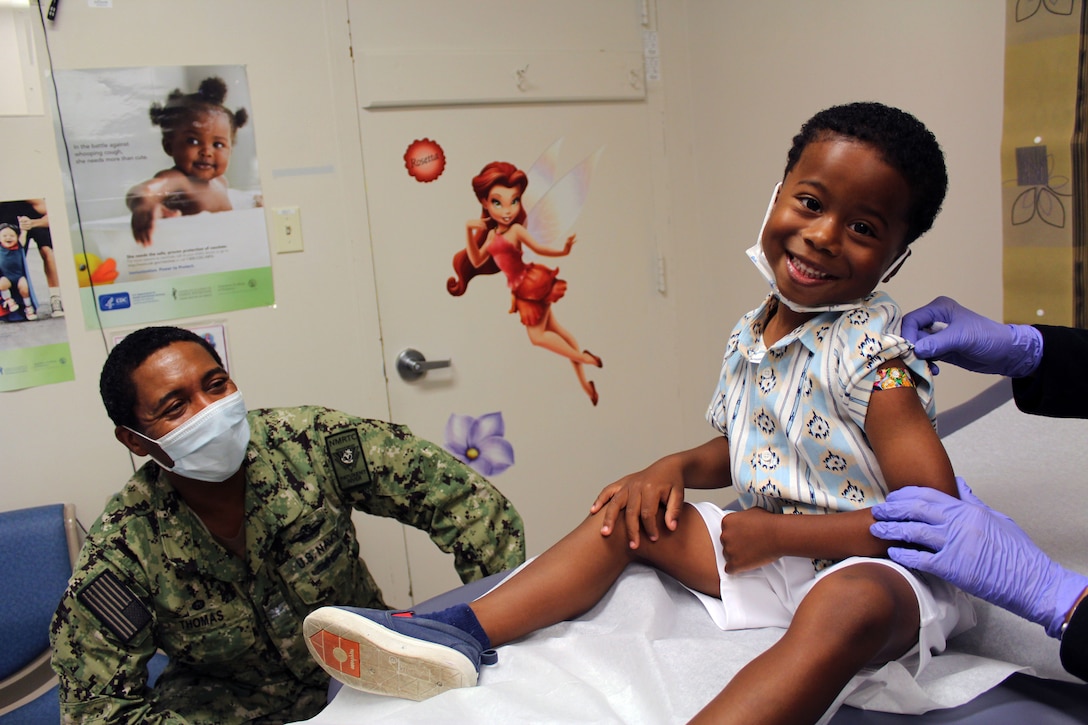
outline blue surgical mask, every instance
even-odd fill
[[[245,404],[239,390],[204,408],[173,430],[158,439],[151,439],[135,430],[128,429],[150,444],[152,458],[169,471],[186,478],[212,483],[224,482],[241,468],[250,436],[250,431]]]
[[[799,313],[819,313],[832,311],[836,312],[854,309],[860,305],[861,299],[841,303],[815,306],[802,305],[787,298],[779,289],[773,271],[762,247],[762,240],[764,231],[769,219],[782,184],[779,182],[774,188],[755,244],[745,251],[749,258],[770,285],[773,294],[785,305],[792,310]],[[898,269],[910,254],[909,246],[888,268],[889,274],[885,281]]]

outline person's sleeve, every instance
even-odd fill
[[[1060,656],[1063,667],[1071,674],[1083,680],[1088,681],[1088,606],[1077,606],[1062,636],[1060,652]]]
[[[360,419],[329,411],[319,427],[327,430],[326,444],[331,466],[345,501],[357,509],[371,514],[389,517],[424,531],[442,551],[453,554],[457,573],[465,583],[521,565],[525,559],[524,524],[514,506],[494,485],[437,445],[414,435],[407,427],[378,421]],[[345,452],[357,445],[363,450],[363,461],[354,461],[350,469],[344,465]]]
[[[750,321],[756,311],[752,311],[741,318],[732,330],[723,355],[721,369],[705,415],[707,421],[713,428],[727,438],[729,437],[728,424],[727,403],[729,390],[726,378],[726,373],[730,358],[737,353],[741,332]]]
[[[1088,375],[1083,374],[1088,364],[1088,330],[1052,326],[1036,325],[1043,337],[1043,353],[1039,366],[1031,376],[1012,379],[1014,399],[1018,408],[1025,413],[1054,417],[1075,418],[1088,418]]]
[[[59,698],[63,723],[149,723],[153,725],[180,725],[189,722],[183,717],[171,711],[153,712],[152,702],[146,698],[147,665],[155,652],[152,614],[144,594],[123,571],[103,561],[101,549],[91,556],[81,556],[82,563],[59,604],[51,626],[52,666],[59,679]]]
[[[887,296],[881,296],[869,306],[845,312],[836,326],[835,348],[840,353],[827,355],[824,362],[829,368],[822,372],[824,379],[837,381],[840,396],[855,423],[863,429],[877,372],[881,365],[898,358],[907,366],[923,405],[931,419],[935,418],[932,379],[926,363],[915,356],[911,344],[900,335],[901,317],[898,307]]]

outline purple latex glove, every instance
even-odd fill
[[[902,336],[915,345],[915,354],[920,358],[941,360],[975,372],[997,374],[1009,377],[1025,377],[1035,371],[1041,360],[1043,345],[1041,332],[1029,325],[1001,324],[978,314],[943,296],[935,299],[927,305],[905,315],[902,326]],[[931,365],[931,369],[936,375],[936,366]],[[938,329],[931,329],[935,322]]]
[[[931,551],[894,547],[889,548],[888,557],[901,565],[933,574],[954,584],[965,591],[1043,626],[1051,637],[1059,637],[1066,617],[1088,586],[1088,577],[1064,569],[1041,551],[1012,519],[991,509],[975,497],[965,481],[956,478],[961,501],[931,488],[905,487],[889,494],[887,501],[871,508],[877,522],[871,525],[870,532],[878,538],[920,545]]]

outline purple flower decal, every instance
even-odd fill
[[[446,449],[457,458],[471,467],[483,476],[494,476],[504,471],[514,463],[514,454],[512,445],[504,438],[504,424],[501,412],[494,412],[475,418],[468,415],[451,414],[446,426]]]

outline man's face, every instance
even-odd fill
[[[175,342],[149,356],[132,374],[132,381],[136,389],[136,403],[133,411],[140,431],[149,438],[157,440],[176,428],[209,405],[237,391],[237,387],[227,373],[201,344],[191,342]]]

